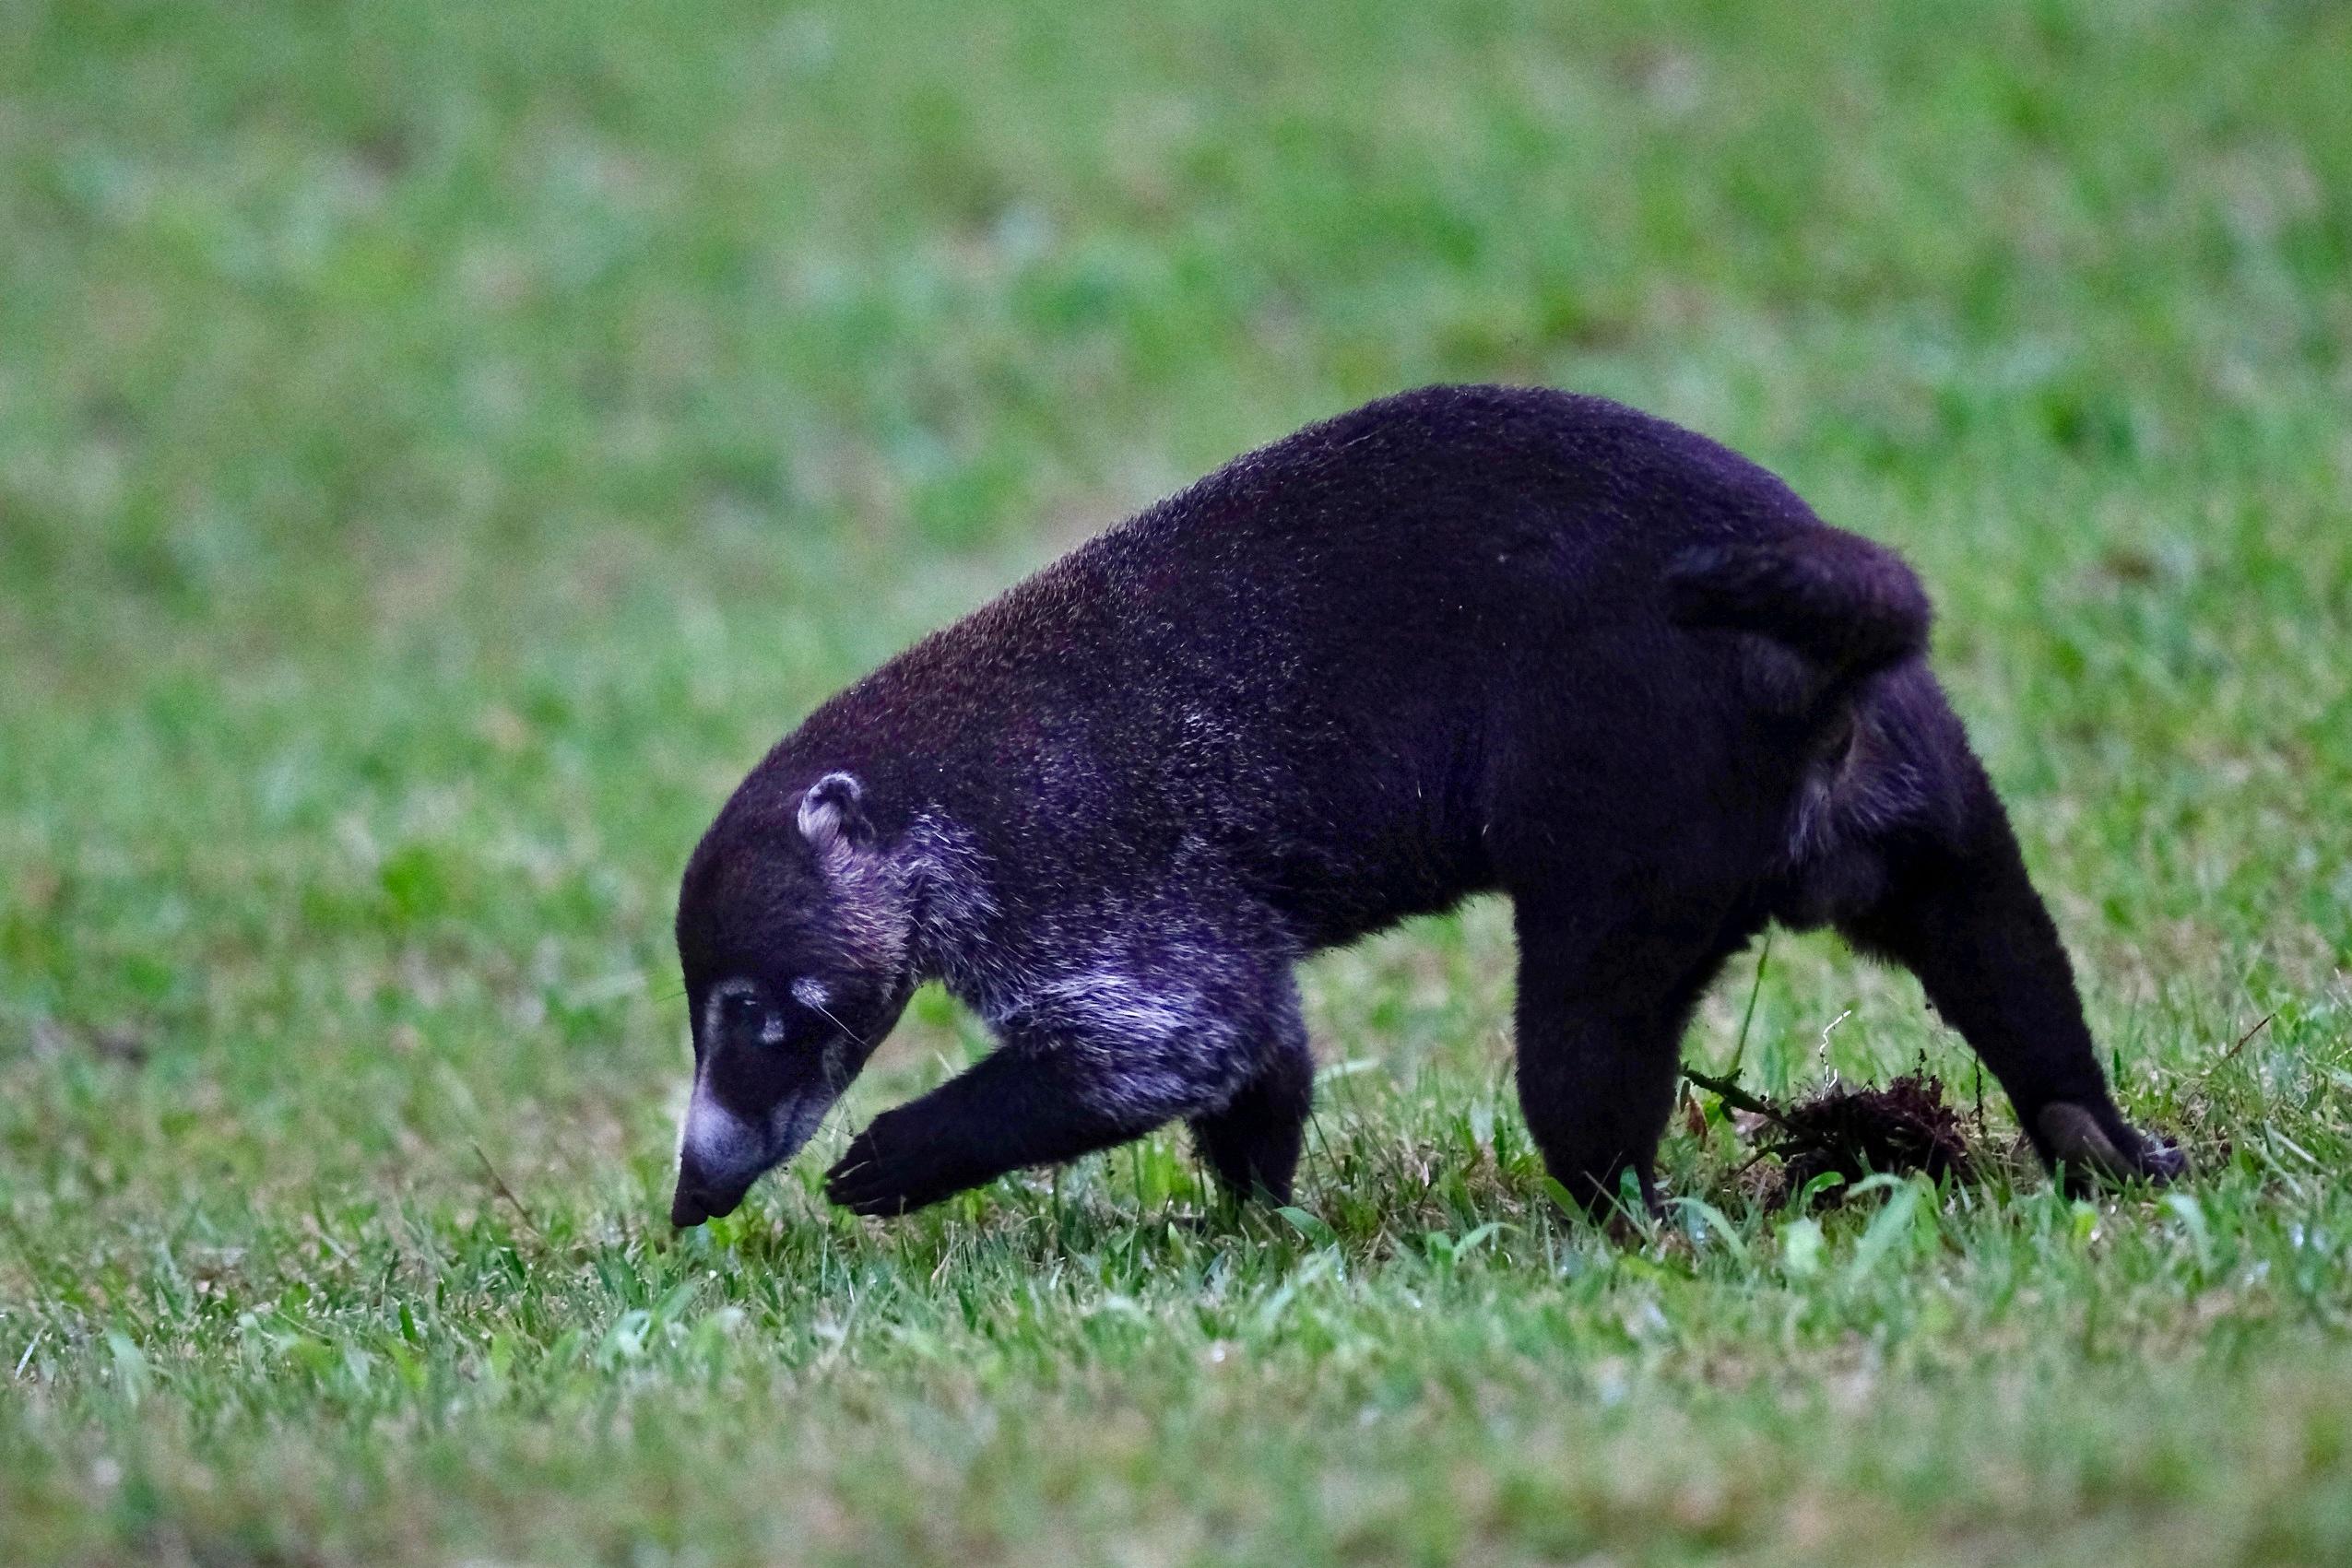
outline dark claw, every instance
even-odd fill
[[[2187,1173],[2187,1160],[2178,1149],[2126,1132],[2127,1144],[2120,1146],[2088,1109],[2068,1102],[2056,1102],[2043,1107],[2036,1123],[2051,1158],[2073,1171],[2122,1184],[2145,1181],[2163,1185]]]
[[[861,1213],[892,1211],[873,1207],[876,1199],[889,1192],[890,1183],[869,1129],[857,1136],[840,1159],[829,1170],[824,1183],[829,1200]]]
[[[960,1173],[942,1140],[893,1136],[904,1130],[892,1126],[892,1114],[887,1113],[857,1136],[825,1177],[828,1199],[860,1215],[894,1216],[933,1204],[973,1184],[972,1178]]]

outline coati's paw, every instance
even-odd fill
[[[1595,1170],[1578,1171],[1558,1179],[1559,1185],[1594,1221],[1620,1240],[1638,1234],[1644,1225],[1663,1219],[1667,1210],[1650,1173],[1632,1173],[1622,1163]]]
[[[951,1139],[928,1135],[920,1121],[903,1108],[884,1113],[854,1138],[842,1157],[826,1173],[826,1195],[833,1202],[863,1215],[897,1215],[937,1202],[981,1180],[956,1153]]]
[[[2119,1122],[2111,1133],[2089,1109],[2069,1102],[2053,1102],[2042,1108],[2035,1122],[2048,1159],[2065,1167],[2074,1185],[2094,1177],[2115,1183],[2152,1182],[2162,1185],[2187,1173],[2187,1161],[2177,1146],[2146,1138]]]

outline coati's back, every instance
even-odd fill
[[[1485,835],[1500,778],[1531,755],[1571,770],[1642,766],[1645,748],[1735,747],[1741,705],[1760,690],[1742,676],[1749,639],[1692,636],[1690,624],[1771,634],[1778,595],[1812,649],[1839,625],[1835,571],[1768,572],[1782,548],[1849,542],[1909,582],[1891,555],[1822,525],[1777,477],[1702,437],[1605,401],[1536,389],[1434,388],[1380,401],[1247,455],[1085,545],[849,689],[778,750],[810,770],[852,766],[888,784],[876,798],[940,807],[1042,874],[1065,878],[1138,875],[1188,843],[1234,846],[1236,863],[1277,903],[1310,906],[1318,941],[1341,940],[1406,914],[1441,907],[1494,878]],[[1926,607],[1911,584],[1918,628],[1863,648],[1872,668],[1915,651]]]

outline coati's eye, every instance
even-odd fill
[[[714,993],[708,1005],[709,1033],[715,1039],[750,1043],[772,1043],[782,1037],[782,1025],[755,987],[750,982],[737,981],[726,984]]]

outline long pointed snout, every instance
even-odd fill
[[[734,1113],[712,1093],[707,1082],[696,1082],[680,1127],[678,1173],[670,1213],[672,1224],[684,1229],[729,1213],[739,1206],[752,1182],[774,1162],[761,1128]]]
[[[733,1212],[760,1176],[798,1151],[814,1131],[833,1095],[804,1092],[787,1097],[757,1119],[732,1110],[714,1093],[706,1080],[697,1080],[680,1127],[678,1175],[670,1213],[672,1223],[684,1229]]]

